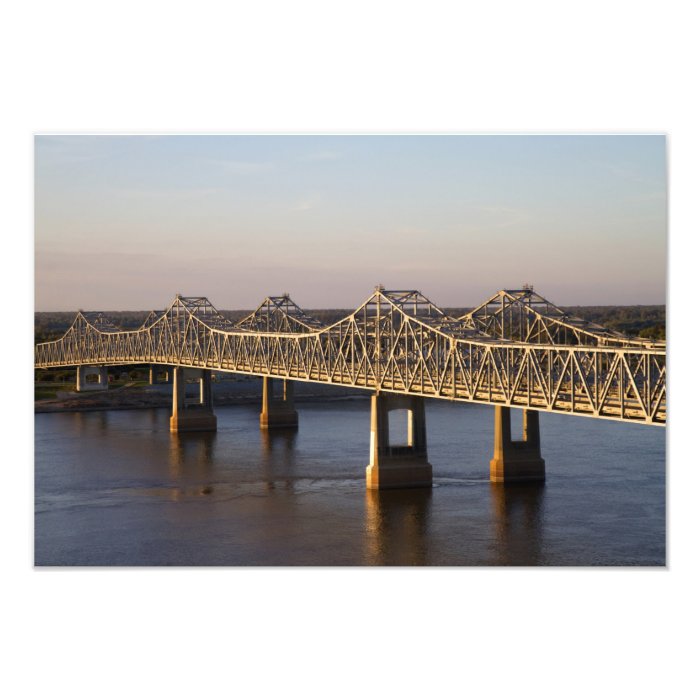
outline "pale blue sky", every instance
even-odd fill
[[[667,205],[666,138],[662,136],[38,136],[35,143],[36,310],[145,309],[165,307],[176,293],[207,296],[219,309],[252,308],[267,295],[288,292],[305,308],[357,306],[379,282],[390,288],[418,288],[440,306],[474,306],[498,290],[532,283],[537,291],[558,304],[652,304],[665,302]]]

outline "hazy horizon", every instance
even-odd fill
[[[301,307],[351,309],[359,306],[379,283],[390,289],[418,289],[440,307],[475,307],[500,289],[532,284],[537,292],[559,306],[654,305],[666,303],[667,233],[666,136],[39,136],[35,137],[35,311],[163,309],[179,294],[206,297],[219,309],[253,309],[267,296],[288,292]]]
[[[63,313],[68,314],[81,312],[86,313],[99,312],[107,314],[114,313],[142,313],[146,315],[154,311],[163,311],[168,308],[173,299],[169,303],[158,308],[152,307],[122,309],[118,308],[82,308],[60,310],[56,309],[35,309],[35,313]],[[556,305],[568,308],[580,307],[585,308],[598,306],[616,308],[638,306],[647,307],[666,306],[665,302],[657,304],[586,304]],[[339,307],[333,307],[327,306],[321,307],[305,306],[304,311],[344,311],[351,312],[360,306],[362,302],[358,302],[355,306]],[[229,308],[213,304],[218,311],[226,313],[253,312],[260,304],[248,307]],[[450,309],[473,309],[487,300],[486,296],[480,302],[458,306],[452,305],[436,305],[443,310]],[[549,299],[549,301],[556,304],[554,300]],[[362,303],[367,299],[363,298]]]

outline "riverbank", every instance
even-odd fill
[[[55,398],[40,399],[35,401],[34,412],[41,413],[145,409],[169,407],[172,405],[172,386],[167,384],[111,388],[105,391],[82,392],[59,390]],[[258,378],[213,383],[214,401],[216,406],[229,406],[261,403],[262,397],[262,381]],[[301,382],[295,382],[295,401],[302,402],[348,400],[358,399],[368,396],[368,392],[347,387]],[[188,386],[188,395],[195,396],[199,386],[194,382]]]

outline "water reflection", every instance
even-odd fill
[[[298,434],[298,428],[277,428],[273,429],[260,430],[262,479],[267,492],[274,490],[278,481],[283,481],[285,489],[292,490],[294,485],[294,474],[296,463],[296,453],[295,446]]]
[[[149,410],[148,413],[150,417],[150,423],[151,427],[155,430],[160,430],[162,426],[163,422],[163,418],[161,412],[157,410]]]
[[[103,437],[109,435],[110,417],[108,411],[78,411],[73,414],[73,423],[75,431],[79,435],[95,433],[99,436]],[[93,431],[96,426],[97,430]]]
[[[294,452],[294,447],[298,434],[298,429],[294,428],[287,429],[278,428],[274,429],[260,430],[261,443],[264,453],[269,455],[275,450],[280,449],[284,452],[286,456],[292,456]]]
[[[108,411],[99,411],[95,413],[98,417],[98,421],[99,431],[100,436],[107,436],[109,433],[110,423],[110,419]]]
[[[430,515],[432,496],[432,489],[428,488],[379,491],[366,490],[366,563],[370,565],[423,565],[429,562],[426,542],[427,525]]]
[[[191,433],[171,434],[168,466],[170,478],[178,484],[171,490],[171,500],[180,500],[183,496],[194,494],[207,495],[213,492],[213,473],[214,450],[216,439],[216,432]]]
[[[542,513],[545,488],[544,483],[522,484],[511,484],[507,485],[491,483],[491,503],[494,532],[497,544],[495,565],[537,565],[542,563]]]
[[[87,413],[83,412],[76,412],[72,414],[72,418],[73,428],[76,435],[82,435],[87,428],[86,417]]]

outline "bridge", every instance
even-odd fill
[[[492,482],[543,481],[545,472],[540,450],[539,411],[661,426],[666,424],[666,343],[628,337],[567,313],[531,289],[502,290],[462,317],[450,316],[417,290],[389,291],[380,286],[350,315],[327,325],[302,310],[288,295],[267,297],[254,312],[235,323],[223,316],[206,298],[177,296],[165,311],[152,311],[137,330],[122,330],[99,312],[80,312],[62,338],[35,346],[35,368],[77,367],[77,389],[84,390],[87,372],[98,373],[102,389],[107,387],[106,366],[134,364],[172,367],[173,407],[170,423],[171,432],[216,430],[211,381],[211,371],[263,376],[261,429],[293,428],[299,425],[292,392],[296,381],[341,385],[371,391],[370,465],[366,468],[368,489],[431,485],[432,468],[428,461],[424,399],[487,404],[495,407],[494,454],[490,466]],[[389,445],[388,413],[397,409],[408,410],[408,444]],[[193,371],[200,382],[200,396],[195,405],[185,400],[185,380]],[[510,408],[523,409],[523,440],[511,439]]]

